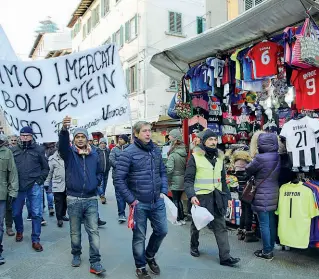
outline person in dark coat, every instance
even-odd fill
[[[102,204],[106,204],[106,201],[105,194],[108,181],[110,166],[110,161],[109,159],[110,151],[107,146],[107,142],[106,138],[101,138],[100,140],[99,147],[97,150],[97,152],[99,156],[100,163],[102,167],[103,171],[103,177],[102,182],[99,188],[99,194]]]
[[[279,194],[279,186],[278,182],[280,170],[280,157],[278,151],[279,148],[278,143],[278,139],[276,135],[271,133],[257,133],[252,137],[256,137],[251,142],[257,141],[258,154],[256,150],[252,152],[255,156],[250,164],[246,167],[247,175],[256,177],[255,178],[256,191],[254,200],[252,204],[252,208],[254,212],[257,212],[261,233],[263,245],[263,249],[255,251],[254,256],[270,260],[273,258],[273,251],[276,238],[276,233],[275,210],[277,209]]]

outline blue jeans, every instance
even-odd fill
[[[133,254],[135,260],[135,264],[137,268],[142,268],[146,266],[146,259],[153,259],[158,251],[163,240],[167,234],[168,230],[167,224],[165,202],[164,204],[164,199],[160,198],[154,203],[143,203],[139,202],[136,206],[134,216],[135,222],[135,226],[133,230],[133,238],[132,242]],[[145,244],[147,225],[147,219],[149,219],[152,227],[153,228],[153,232],[149,240],[148,246],[145,251]]]
[[[263,253],[267,254],[273,251],[276,238],[276,228],[275,215],[274,211],[270,211],[268,212],[257,212],[261,234],[263,245]]]
[[[82,255],[81,236],[81,222],[83,219],[85,229],[88,235],[90,247],[89,250],[90,259],[89,260],[91,264],[93,263],[100,262],[101,255],[99,254],[100,240],[98,228],[98,199],[73,199],[67,198],[67,208],[70,221],[70,230],[72,254],[75,255]]]
[[[98,193],[101,198],[102,196],[105,197],[105,194],[106,190],[108,181],[109,171],[108,171],[104,173],[103,176],[101,184],[98,188]]]
[[[39,184],[34,184],[34,186],[30,188],[26,191],[18,193],[18,197],[14,200],[13,205],[13,217],[15,224],[16,231],[19,233],[23,233],[24,228],[23,225],[23,220],[22,215],[23,209],[25,202],[26,197],[30,203],[30,207],[32,219],[32,233],[31,238],[33,243],[40,242],[41,229],[41,225],[43,210],[43,186],[37,185]]]
[[[126,203],[124,199],[122,197],[119,191],[115,188],[115,193],[117,202],[118,212],[118,216],[125,216]]]
[[[45,190],[47,198],[48,207],[49,209],[53,209],[54,207],[54,196],[52,192],[52,182],[50,182],[50,186],[49,187],[45,187]]]
[[[1,200],[0,203],[0,256],[3,251],[3,248],[2,243],[4,231],[4,220],[6,212],[6,202],[5,200]]]

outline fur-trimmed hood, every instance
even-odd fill
[[[195,147],[193,151],[193,153],[203,155],[203,157],[206,153],[206,152],[201,146],[203,145],[199,145]],[[218,149],[218,158],[222,159],[223,161],[225,157],[223,152],[222,151]]]
[[[260,135],[260,134],[267,133],[261,130],[257,130],[259,131],[256,131],[253,135],[251,139],[250,146],[250,154],[251,158],[254,158],[258,152],[258,139]]]
[[[252,161],[252,159],[248,151],[238,150],[236,151],[232,154],[231,160],[234,164],[237,160],[242,160],[247,162],[248,163]]]

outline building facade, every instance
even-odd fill
[[[82,0],[74,12],[68,25],[72,30],[72,51],[79,51],[100,46],[104,44],[113,42],[117,45],[124,72],[129,93],[132,121],[143,119],[155,122],[160,116],[167,115],[167,108],[178,87],[178,82],[172,80],[151,66],[149,62],[153,54],[182,41],[198,33],[198,19],[205,15],[205,0],[105,0]]]

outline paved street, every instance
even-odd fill
[[[158,262],[162,270],[162,274],[156,278],[192,279],[225,278],[248,279],[271,279],[275,278],[282,279],[294,279],[298,278],[309,279],[319,278],[319,251],[304,251],[276,252],[275,258],[271,263],[253,258],[253,251],[260,247],[260,244],[246,244],[242,242],[238,242],[234,231],[229,231],[232,255],[242,259],[241,264],[238,268],[221,267],[218,262],[218,251],[213,234],[206,230],[202,232],[200,250],[202,254],[200,258],[194,258],[189,255],[189,225],[179,227],[169,226],[169,233],[163,244],[157,257]],[[30,239],[31,222],[25,221],[25,235],[23,243],[16,243],[13,237],[4,237],[4,255],[7,261],[5,265],[0,266],[0,279],[33,279],[37,278],[50,279],[66,279],[73,278],[80,279],[95,278],[89,272],[87,235],[83,230],[83,247],[82,264],[80,268],[74,268],[70,267],[71,257],[70,250],[69,227],[67,223],[62,229],[56,227],[55,217],[49,217],[47,210],[44,215],[49,224],[42,229],[41,242],[44,247],[44,252],[40,253],[32,251]],[[135,279],[135,271],[131,248],[131,232],[126,226],[117,224],[117,211],[112,182],[110,181],[108,189],[108,205],[100,205],[100,214],[103,220],[107,220],[107,226],[100,229],[102,262],[107,271],[106,275],[101,277],[113,279]]]

